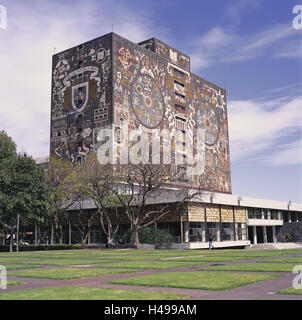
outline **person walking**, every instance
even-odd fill
[[[214,249],[213,244],[212,246],[213,238],[212,236],[209,232],[208,236],[209,244],[209,250]]]
[[[282,243],[285,243],[286,241],[286,237],[284,233],[282,236]]]
[[[276,245],[277,241],[277,234],[275,232],[274,237],[274,242]]]

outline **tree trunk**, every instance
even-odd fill
[[[35,221],[35,240],[34,244],[37,245],[37,224]]]
[[[54,228],[52,223],[51,226],[51,243],[49,244],[53,245],[54,243]]]
[[[63,232],[61,224],[59,227],[59,240],[58,238],[59,241],[60,246],[63,242]]]
[[[10,239],[10,249],[9,247],[10,252],[13,252],[13,229],[11,226]]]
[[[16,239],[16,252],[19,252],[19,230],[20,218],[20,214],[18,214],[17,217],[17,224]]]
[[[71,245],[71,225],[70,216],[69,219],[69,245]]]
[[[7,233],[7,229],[5,226],[4,231],[3,242],[3,246],[5,246],[5,241]]]
[[[131,243],[135,245],[139,245],[139,237],[138,232],[139,230],[137,225],[132,225],[131,239]]]
[[[37,239],[37,244],[40,245],[41,241],[41,230],[39,225],[37,225],[37,236],[38,234]]]

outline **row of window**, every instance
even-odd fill
[[[251,219],[261,219],[282,220],[283,218],[284,222],[286,222],[293,221],[291,222],[302,221],[302,213],[295,212],[291,211],[282,211],[273,209],[253,208],[247,208],[248,214],[248,218]]]
[[[207,223],[207,226],[205,228],[205,223],[197,222],[189,222],[189,242],[199,241],[203,241],[203,242],[208,240],[208,235],[210,234],[214,241],[241,240],[247,240],[247,228],[245,223]]]

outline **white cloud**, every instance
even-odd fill
[[[261,0],[239,0],[241,1],[236,1],[232,4],[229,5],[226,10],[226,16],[231,20],[233,24],[237,24],[241,22],[242,18],[245,13],[250,12],[255,9],[259,7]]]
[[[264,159],[272,164],[286,164],[286,150],[288,150],[292,158],[296,162],[302,162],[296,146],[292,141],[296,140],[302,132],[302,112],[301,108],[302,102],[302,96],[298,97],[290,97],[266,101],[262,99],[257,100],[237,101],[230,101],[228,109],[230,114],[229,119],[229,125],[231,152],[231,157],[233,161],[251,159],[263,162]],[[285,144],[280,152],[280,141],[288,139],[292,140],[287,146]],[[271,155],[266,157],[268,151]],[[292,157],[295,152],[295,157]]]
[[[35,0],[25,2],[21,1],[10,2],[7,6],[8,16],[8,27],[6,31],[0,30],[1,43],[0,52],[0,85],[1,89],[0,112],[0,130],[4,129],[16,141],[18,148],[36,157],[47,155],[49,151],[51,65],[54,48],[59,52],[73,46],[110,32],[113,24],[115,32],[129,39],[134,42],[138,42],[159,34],[164,38],[167,38],[165,30],[154,24],[149,15],[138,8],[132,10],[129,5],[125,6],[121,1],[73,1],[72,5],[61,1],[43,2]]]
[[[232,28],[227,28],[215,27],[209,30],[199,37],[193,42],[193,46],[191,50],[191,56],[192,68],[199,69],[207,68],[213,64],[226,63],[231,63],[256,58],[266,54],[271,57],[280,58],[282,57],[293,58],[301,57],[301,49],[299,36],[295,30],[286,24],[277,24],[259,33],[246,34],[243,36],[238,33]]]
[[[300,134],[300,138],[292,142],[286,144],[282,144],[279,148],[278,152],[272,155],[263,157],[262,161],[266,164],[271,165],[282,165],[286,164],[287,165],[302,164],[302,138]]]

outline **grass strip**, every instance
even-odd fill
[[[302,295],[302,289],[296,289],[292,287],[292,288],[285,289],[275,292],[278,294],[296,295]]]
[[[74,279],[94,277],[111,275],[116,274],[120,274],[133,272],[137,272],[139,270],[115,269],[101,269],[79,268],[54,268],[52,269],[28,270],[12,272],[9,273],[9,276],[21,277],[30,278],[39,278],[50,279],[63,280]]]
[[[293,268],[294,268],[295,264],[275,263],[262,263],[256,262],[258,263],[239,263],[227,265],[219,266],[214,266],[202,268],[201,270],[205,270],[228,271],[245,271],[266,272],[292,272]]]
[[[108,263],[104,265],[96,265],[97,267],[128,268],[149,269],[165,269],[176,268],[201,265],[208,262],[201,262],[179,261],[170,261],[163,260],[159,261],[126,261],[120,262]]]
[[[164,287],[181,288],[207,290],[227,290],[261,281],[270,280],[280,276],[276,275],[268,274],[249,274],[227,273],[201,272],[171,272],[167,273],[163,273],[151,275],[132,277],[108,281],[105,283],[135,285],[144,286],[153,286]]]
[[[98,288],[70,286],[63,287],[51,287],[36,289],[21,290],[12,292],[0,293],[0,300],[179,300],[189,297],[185,295],[165,293],[166,292],[149,292],[129,290],[119,290],[108,288]]]

